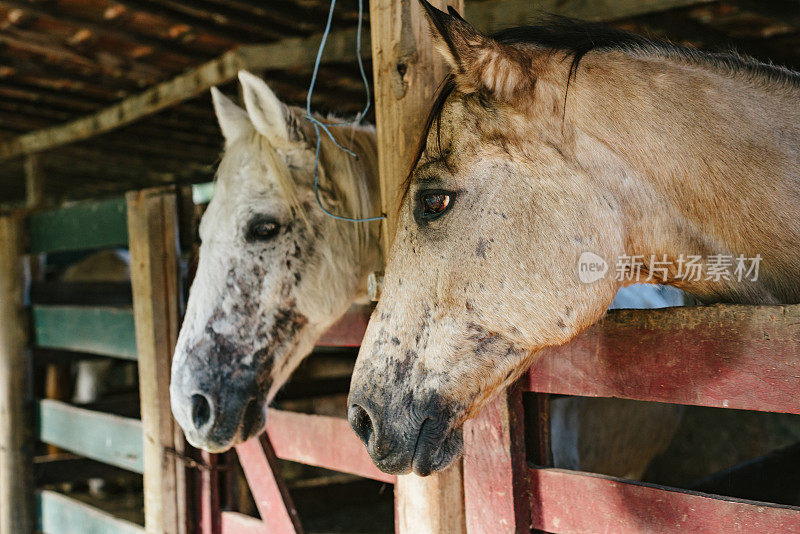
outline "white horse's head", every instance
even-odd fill
[[[317,338],[338,318],[357,297],[368,273],[380,264],[376,224],[342,222],[326,216],[315,203],[314,190],[316,134],[301,110],[284,106],[262,80],[246,72],[239,73],[246,109],[240,108],[216,89],[212,90],[216,114],[225,140],[225,152],[218,169],[215,193],[200,223],[201,244],[199,263],[175,353],[172,370],[171,399],[173,412],[191,444],[212,451],[221,451],[260,432],[265,422],[265,407],[296,366],[311,351]],[[358,160],[335,147],[327,138],[323,139],[319,161],[320,193],[328,208],[356,217],[377,211],[375,184],[376,153],[374,129],[358,127],[334,128],[338,141],[360,155]]]

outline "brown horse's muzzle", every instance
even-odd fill
[[[412,471],[422,477],[446,467],[461,453],[463,440],[461,428],[453,428],[454,415],[447,410],[439,397],[434,394],[421,402],[416,402],[407,395],[381,395],[381,403],[377,402],[360,390],[356,389],[350,392],[348,417],[350,425],[365,445],[375,465],[384,472],[392,474],[405,474]]]

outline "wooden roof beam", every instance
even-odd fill
[[[135,46],[143,45],[151,48],[156,53],[172,54],[197,59],[208,59],[208,54],[198,53],[197,50],[178,41],[158,38],[135,31],[128,31],[114,28],[107,23],[95,22],[89,18],[71,15],[55,10],[52,6],[48,8],[42,8],[32,3],[19,0],[0,0],[0,5],[21,10],[37,17],[43,17],[72,26],[78,29],[86,29],[97,35],[104,36],[119,41],[125,42]]]
[[[185,24],[196,30],[233,42],[241,42],[246,37],[264,39],[280,39],[281,35],[266,28],[256,26],[249,24],[239,25],[225,19],[229,26],[214,19],[214,14],[207,14],[201,10],[193,9],[189,6],[178,4],[172,5],[161,2],[156,3],[146,0],[115,0],[115,2],[132,10],[155,15],[171,22]]]
[[[26,134],[0,144],[0,161],[86,139],[104,133],[180,103],[206,91],[212,86],[233,80],[240,69],[248,69],[256,71],[285,69],[313,64],[321,36],[316,35],[306,38],[288,38],[275,43],[243,46],[220,57],[89,116],[61,125]],[[538,10],[593,20],[611,20],[709,2],[711,0],[652,0],[646,3],[630,0],[605,0],[588,3],[583,0],[541,0],[537,5]],[[474,2],[466,4],[466,19],[474,21],[483,31],[494,31],[500,28],[527,23],[538,12],[532,11],[529,0],[492,0],[484,2]],[[355,29],[333,32],[328,39],[324,58],[326,62],[352,62],[356,35]],[[362,54],[369,57],[370,47],[369,31],[362,34]],[[121,0],[122,5],[143,4],[140,0]]]
[[[57,126],[23,135],[0,145],[0,161],[30,153],[46,150],[92,137],[115,129],[157,112],[173,106],[207,91],[210,87],[233,80],[241,68],[257,71],[272,69],[283,69],[312,63],[319,45],[320,35],[307,38],[292,38],[265,45],[248,45],[239,48],[176,77],[91,115]],[[329,35],[325,59],[332,62],[352,60],[356,33],[350,30]],[[368,32],[363,35],[362,52],[366,54],[370,51]]]

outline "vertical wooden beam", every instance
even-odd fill
[[[37,209],[42,207],[44,203],[45,177],[44,171],[39,154],[34,153],[25,156],[24,163],[26,191],[26,207],[29,209]]]
[[[41,209],[44,205],[45,176],[40,154],[32,153],[25,156],[24,160],[26,208],[29,212]],[[72,393],[72,387],[71,364],[63,363],[48,363],[45,368],[44,398],[68,401]],[[28,259],[31,278],[32,282],[42,281],[44,277],[44,254],[30,254]],[[65,451],[54,445],[48,443],[46,447],[48,454],[55,455]]]
[[[515,534],[520,533],[528,534],[531,529],[531,503],[529,469],[527,465],[524,435],[524,417],[521,388],[517,384],[484,408],[477,418],[466,422],[464,429],[464,485],[467,533],[474,534],[486,532]]]
[[[28,333],[25,305],[26,275],[24,264],[23,219],[18,215],[0,217],[0,533],[29,534],[34,531],[34,489],[32,477],[31,438],[32,423],[30,417],[30,361],[27,349]]]
[[[387,216],[382,230],[384,250],[388,252],[395,230],[399,187],[408,173],[432,99],[439,85],[448,73],[448,69],[433,45],[432,36],[420,4],[417,0],[371,0],[370,5],[370,18],[374,76],[376,125],[377,129],[380,183],[383,211]],[[464,0],[432,0],[433,5],[443,9],[449,4],[463,14]]]
[[[398,476],[395,488],[395,531],[399,534],[420,532],[457,534],[466,532],[463,485],[462,461],[460,460],[443,471],[422,478],[413,474]]]
[[[218,468],[220,467],[220,458],[225,455],[212,454],[205,451],[200,451],[201,463],[206,467],[200,470],[198,485],[199,489],[196,496],[196,507],[198,518],[198,524],[196,530],[199,534],[220,534],[221,530],[220,497],[220,484]]]
[[[379,166],[383,213],[387,216],[382,229],[384,252],[389,251],[395,228],[399,187],[409,170],[424,122],[436,89],[447,73],[445,64],[434,49],[427,21],[417,0],[370,0],[370,13],[378,143]],[[413,475],[399,476],[396,486],[396,532],[463,532],[465,528],[461,468],[458,463],[446,471],[423,478]],[[434,4],[443,9],[448,3],[463,12],[463,0],[448,1],[434,0]]]
[[[148,533],[181,534],[187,531],[185,467],[178,457],[184,452],[184,438],[171,414],[169,396],[169,384],[172,355],[177,339],[181,304],[178,259],[179,254],[175,192],[173,188],[153,188],[147,190],[131,192],[126,195],[133,299],[140,382],[141,414],[144,446],[145,527]]]

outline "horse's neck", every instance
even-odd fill
[[[358,127],[353,136],[353,147],[358,157],[359,171],[347,179],[354,180],[355,187],[339,189],[349,190],[351,195],[358,197],[351,200],[350,204],[357,208],[354,218],[370,218],[378,216],[381,212],[380,193],[378,171],[377,142],[375,130],[371,128],[362,128]],[[361,245],[357,252],[360,257],[359,292],[356,298],[356,302],[368,302],[366,291],[366,279],[370,272],[383,270],[383,257],[381,252],[379,235],[380,221],[371,222],[342,222],[343,225],[349,225],[349,229],[361,232]]]
[[[800,302],[800,252],[800,217],[800,110],[796,104],[800,89],[787,84],[758,83],[684,65],[670,65],[659,75],[669,78],[668,82],[635,80],[631,83],[642,95],[623,110],[603,110],[602,102],[595,108],[594,135],[603,139],[604,148],[616,154],[620,172],[609,183],[625,206],[628,252],[632,255],[666,257],[674,263],[682,256],[700,256],[707,267],[713,255],[753,258],[760,257],[758,280],[715,277],[700,280],[680,281],[674,271],[671,282],[705,299],[741,302]]]

